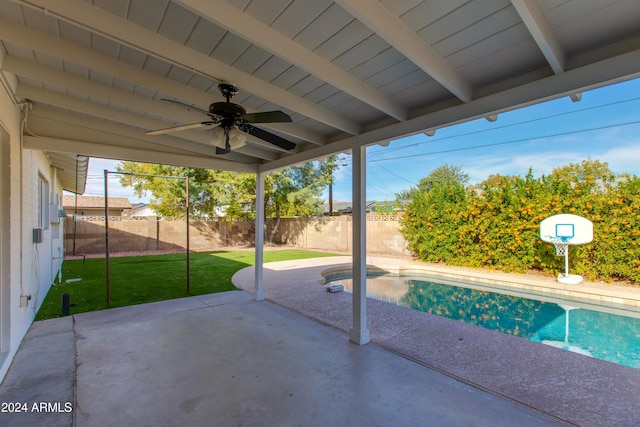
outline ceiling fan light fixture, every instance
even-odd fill
[[[216,126],[206,131],[209,137],[209,143],[224,150],[225,147],[225,136],[224,129],[220,126]],[[232,150],[242,147],[246,144],[246,137],[240,130],[233,126],[229,131],[229,143]]]
[[[229,137],[230,145],[232,150],[239,148],[245,145],[246,143],[246,137],[240,130],[235,127],[234,127],[230,129],[229,133]]]
[[[212,145],[217,147],[224,148],[224,143],[225,139],[224,134],[224,130],[219,126],[215,126],[212,128],[205,131],[208,135],[208,142]]]

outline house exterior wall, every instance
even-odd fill
[[[2,144],[1,159],[2,194],[0,195],[3,204],[2,215],[2,228],[0,228],[0,244],[2,260],[0,274],[0,378],[3,378],[17,349],[20,339],[18,338],[23,328],[26,332],[22,315],[16,303],[16,296],[19,292],[21,270],[20,265],[20,194],[21,172],[18,166],[20,162],[19,119],[19,112],[6,92],[0,88],[0,143]],[[9,84],[15,83],[8,80]]]
[[[56,170],[52,169],[44,153],[31,150],[23,150],[22,157],[22,236],[23,268],[22,272],[23,282],[23,293],[31,295],[32,299],[28,306],[34,317],[59,270],[62,263],[64,252],[63,243],[64,229],[64,220],[57,217],[57,212],[60,208],[60,200],[62,193],[62,188],[56,180]],[[48,194],[45,198],[46,218],[39,223],[39,187],[41,178],[46,184],[46,190]],[[33,229],[42,228],[42,243],[33,243]]]
[[[42,177],[48,184],[48,196],[44,199],[53,203],[63,192],[56,178],[56,170],[52,169],[45,155],[41,152],[21,149],[20,108],[14,104],[8,92],[16,82],[6,75],[0,87],[0,259],[0,381],[4,377],[49,288],[62,263],[63,245],[63,224],[49,219],[44,225],[41,243],[33,244],[33,229],[38,227],[38,176]],[[31,297],[26,300],[22,295]]]

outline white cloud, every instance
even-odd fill
[[[610,168],[616,173],[627,172],[633,174],[640,175],[640,143],[636,143],[603,150],[597,150],[589,149],[581,151],[575,150],[549,151],[534,153],[529,153],[510,156],[488,156],[470,157],[463,162],[463,169],[470,175],[472,183],[481,182],[491,174],[512,175],[525,175],[531,166],[534,176],[539,176],[549,174],[553,168],[565,165],[569,163],[578,163],[588,158],[609,163]]]
[[[550,151],[539,153],[532,153],[510,156],[491,156],[473,157],[464,161],[463,166],[464,171],[469,174],[471,183],[477,183],[483,181],[491,174],[510,175],[525,175],[531,167],[535,176],[539,176],[550,173],[554,167],[575,161],[576,157],[576,153],[571,151]]]
[[[608,162],[611,169],[617,173],[627,172],[634,175],[640,175],[640,142],[633,145],[612,148],[592,157],[599,160]]]

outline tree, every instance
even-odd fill
[[[251,174],[212,170],[130,162],[121,162],[116,169],[127,174],[120,177],[120,183],[126,187],[132,187],[139,198],[151,192],[152,198],[149,206],[164,217],[183,217],[185,213],[185,180],[164,178],[161,176],[189,176],[190,212],[195,216],[208,218],[215,217],[223,211],[228,219],[245,219],[250,216],[250,209],[246,209],[254,200],[255,177]]]
[[[498,186],[502,184],[504,180],[509,180],[515,182],[519,177],[514,175],[509,176],[505,176],[498,174],[490,174],[487,178],[478,184],[473,186],[474,189],[493,188]]]
[[[608,162],[601,162],[598,160],[592,160],[588,158],[579,163],[570,163],[564,166],[554,168],[551,173],[551,177],[569,182],[581,184],[591,184],[598,182],[605,187],[612,183],[615,179],[615,175],[609,167]]]
[[[412,200],[417,193],[427,193],[433,189],[437,184],[450,185],[458,184],[464,186],[468,185],[469,179],[469,175],[463,171],[461,167],[453,165],[444,164],[432,170],[430,174],[419,181],[416,187],[411,187],[408,189],[396,193],[396,200]]]
[[[195,216],[209,218],[222,216],[230,220],[254,218],[255,212],[255,175],[253,174],[130,162],[121,162],[117,167],[118,172],[124,172],[120,179],[121,185],[133,188],[139,198],[150,192],[152,196],[150,206],[163,216],[176,217],[184,217],[185,195],[185,184],[183,180],[156,177],[156,175],[167,176],[189,176],[190,210]],[[336,169],[335,160],[330,159],[307,162],[298,167],[291,167],[265,177],[265,217],[275,217],[276,221],[269,237],[270,242],[277,230],[281,216],[305,216],[322,214],[322,193],[331,180],[331,172]]]

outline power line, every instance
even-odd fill
[[[372,160],[372,163],[379,167],[388,173],[412,185],[415,185],[415,183],[401,176],[386,168],[380,164],[376,160]]]
[[[537,140],[547,138],[570,135],[589,132],[593,131],[625,126],[639,124],[640,120],[639,121],[635,121],[590,128],[584,129],[545,135],[534,137],[523,138],[514,140],[479,145],[475,146],[456,148],[444,150],[400,156],[381,159],[372,159],[371,162],[381,162],[408,158],[429,156],[430,155],[440,154],[471,150],[481,148],[511,144],[520,142]]]
[[[640,100],[640,97],[628,99],[590,107],[567,112],[554,114],[509,124],[494,127],[490,128],[452,135],[436,138],[430,137],[429,139],[400,147],[390,148],[385,149],[372,154],[373,156],[378,155],[384,155],[393,152],[416,147],[424,144],[438,142],[444,140],[490,132],[516,126],[533,123],[572,114],[598,109],[621,104]]]

